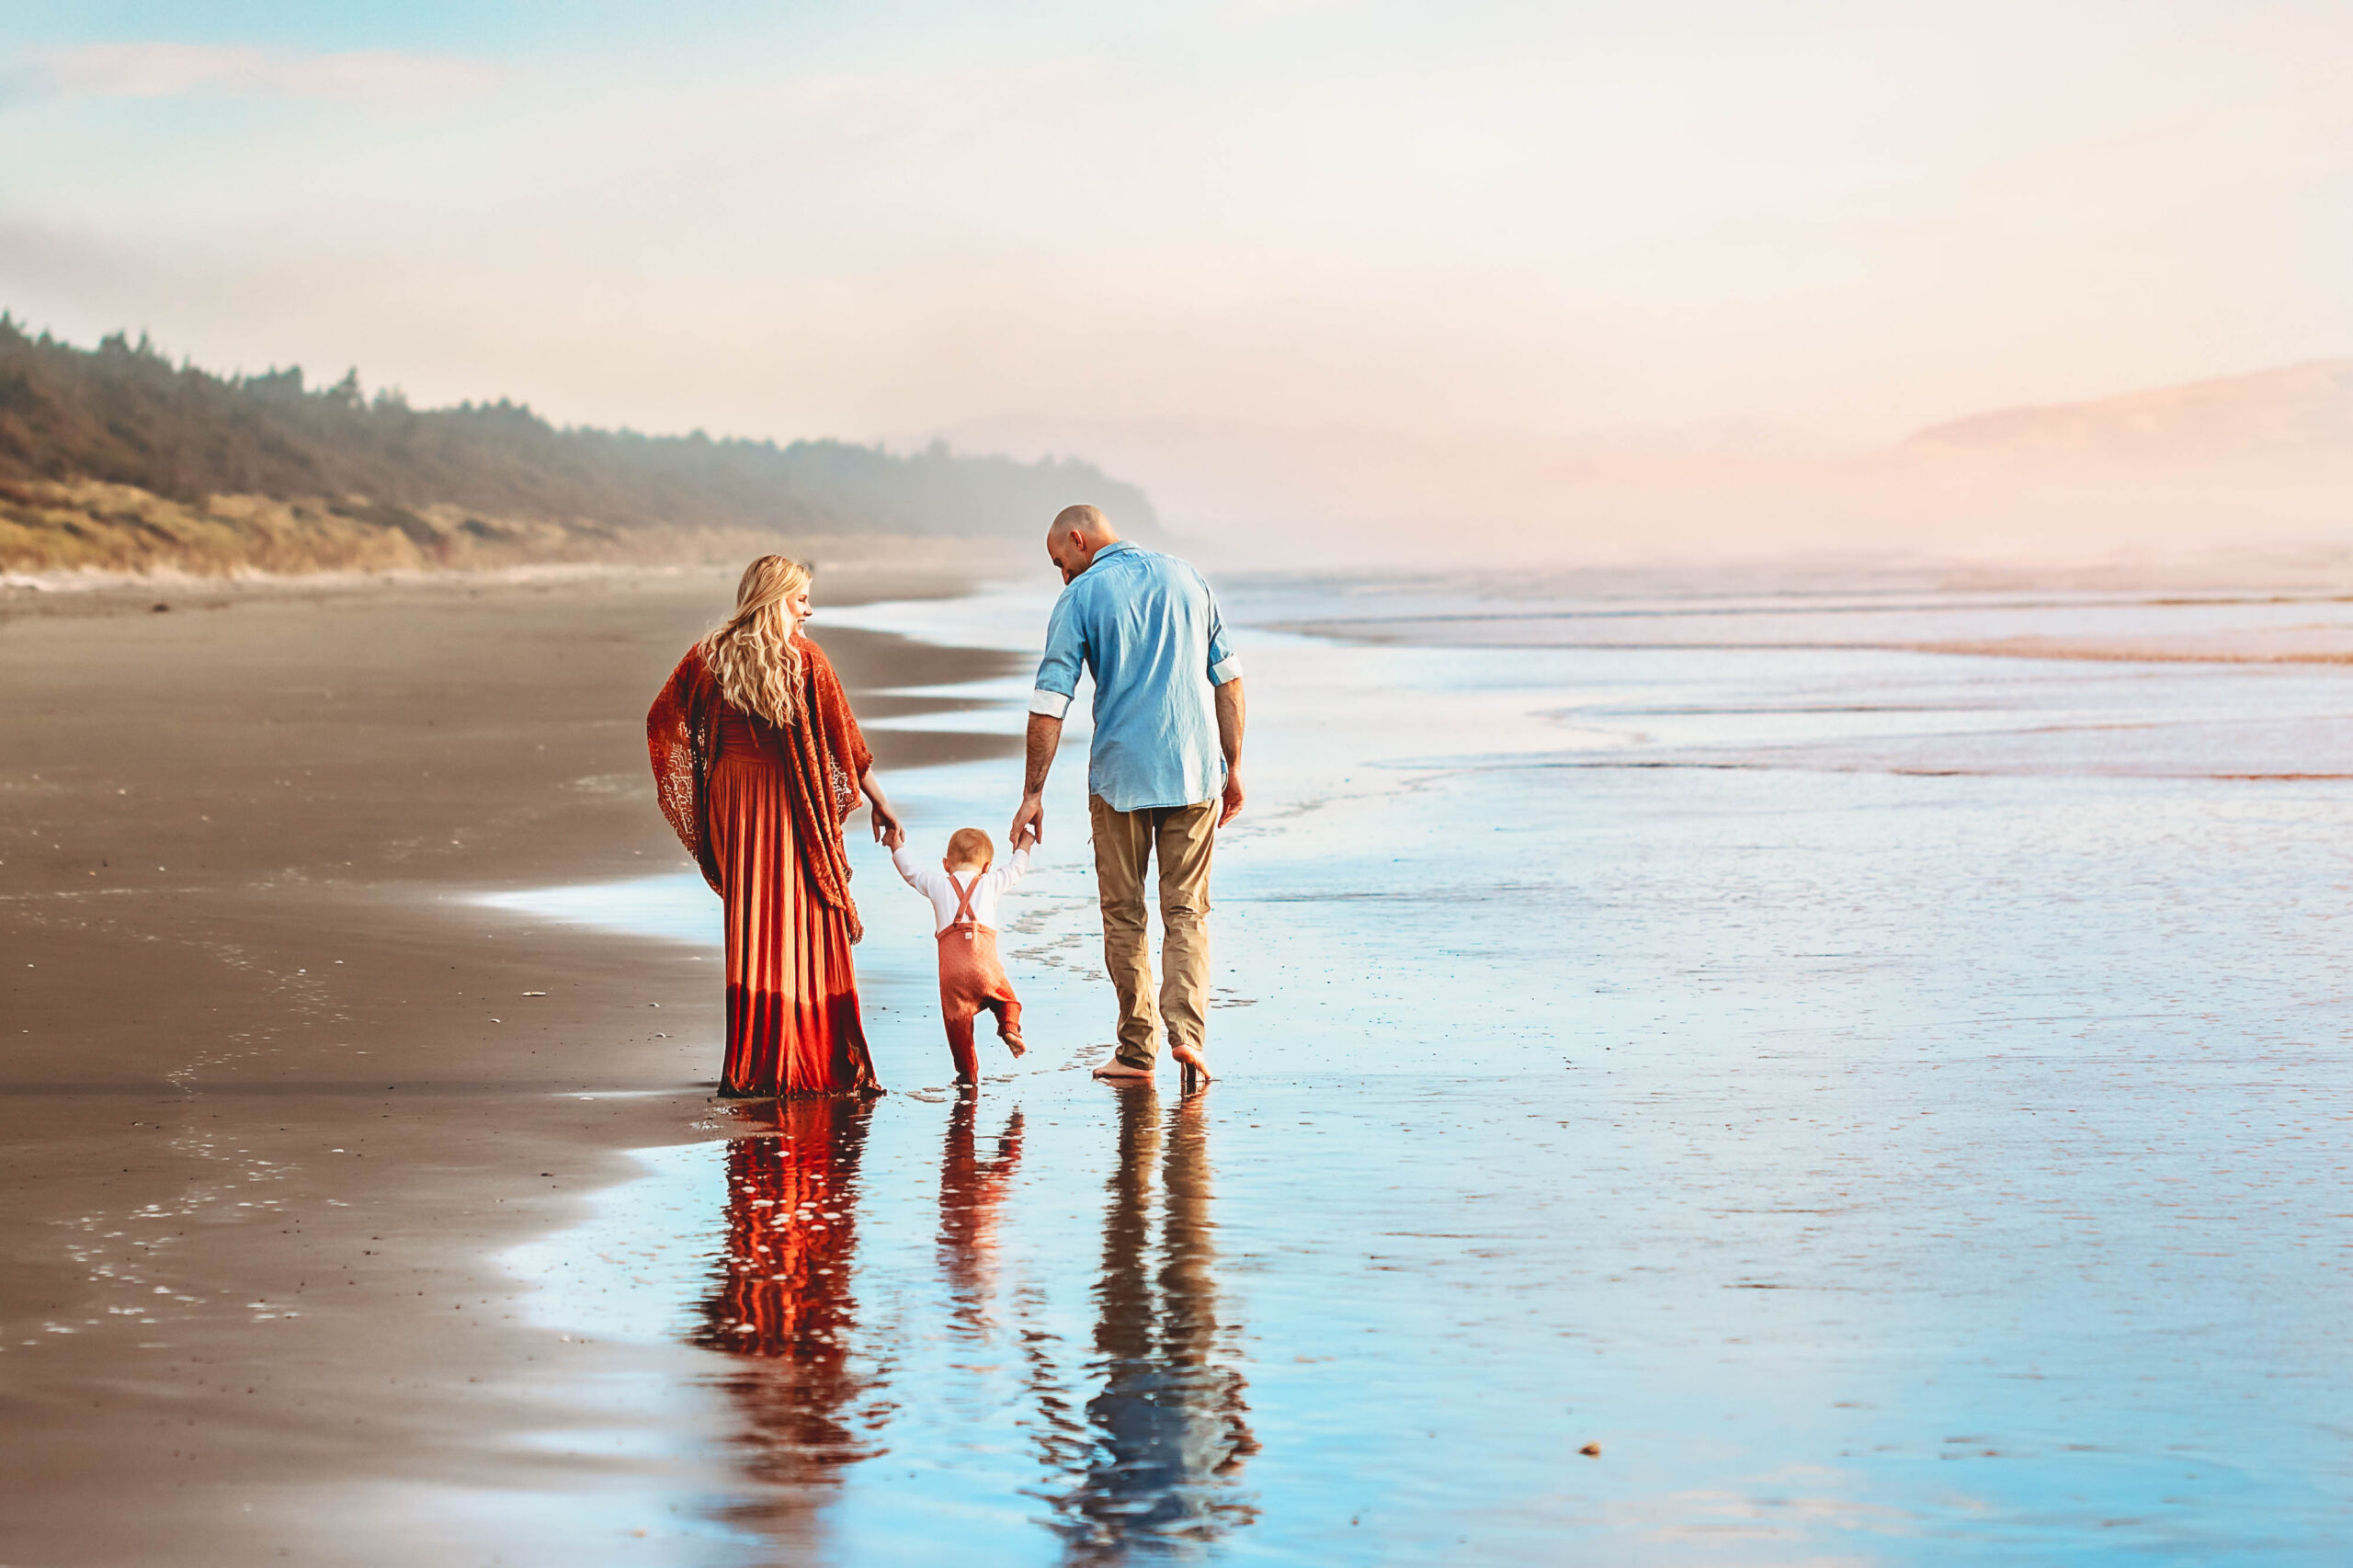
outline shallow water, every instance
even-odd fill
[[[1994,660],[1834,644],[2027,636],[2138,639],[2271,627],[2278,605],[1904,597],[1899,607],[1711,601],[1708,640],[1680,613],[1662,646],[1583,647],[1585,606],[1452,584],[1443,639],[1404,619],[1432,605],[1388,585],[1266,580],[1228,593],[1251,677],[1250,811],[1219,847],[1214,1085],[1198,1096],[1108,1089],[1085,1075],[1109,1039],[1083,838],[1078,737],[1059,767],[1040,870],[1010,901],[1006,950],[1035,1051],[967,1100],[952,1096],[932,1006],[926,905],[861,849],[859,961],[887,1099],[738,1114],[726,1140],[645,1152],[646,1178],[607,1194],[590,1225],[517,1253],[546,1323],[699,1346],[701,1376],[638,1402],[672,1410],[681,1450],[722,1428],[681,1561],[748,1561],[785,1549],[839,1563],[1176,1560],[1754,1562],[2336,1561],[2353,1510],[2353,1454],[2344,1414],[2351,994],[2341,975],[2348,786],[2298,775],[2353,773],[2345,672],[2326,667]],[[717,910],[691,876],[513,901],[540,915],[616,921],[671,940],[713,941]],[[1046,596],[1026,589],[840,616],[967,644],[1033,641]],[[1010,814],[1013,764],[941,767],[895,781],[920,844]],[[1020,691],[995,689],[961,727],[1018,730]],[[1848,636],[1859,616],[1903,619],[1903,635]],[[1521,618],[1493,639],[1475,634],[1480,608]],[[2345,606],[2297,604],[2298,625],[2344,617]]]

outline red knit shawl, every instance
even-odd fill
[[[790,777],[789,794],[802,865],[820,902],[846,915],[853,942],[864,934],[848,889],[851,869],[842,835],[843,820],[862,802],[858,785],[872,761],[837,676],[820,648],[796,634],[802,671],[797,699],[800,719],[780,733]],[[648,745],[660,808],[710,885],[724,895],[709,831],[709,779],[717,747],[719,718],[728,706],[698,646],[689,650],[653,704],[647,718]]]

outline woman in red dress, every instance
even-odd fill
[[[687,653],[648,713],[648,742],[661,807],[725,907],[727,1046],[721,1094],[740,1097],[880,1094],[860,1019],[850,947],[863,933],[847,885],[851,874],[841,825],[865,792],[878,840],[897,825],[838,678],[822,651],[800,633],[810,613],[810,569],[779,555],[755,560],[740,582],[734,613]]]

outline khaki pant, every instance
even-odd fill
[[[1117,1059],[1127,1065],[1149,1070],[1158,1052],[1144,890],[1146,869],[1156,849],[1159,862],[1158,892],[1164,929],[1163,962],[1165,972],[1159,990],[1157,1015],[1171,1045],[1203,1046],[1210,966],[1206,922],[1212,846],[1220,803],[1217,800],[1186,807],[1115,811],[1101,797],[1089,797],[1103,930],[1105,963],[1119,997]]]

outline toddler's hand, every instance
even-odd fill
[[[907,839],[904,828],[894,824],[887,832],[884,837],[885,846],[894,852],[903,846]]]

